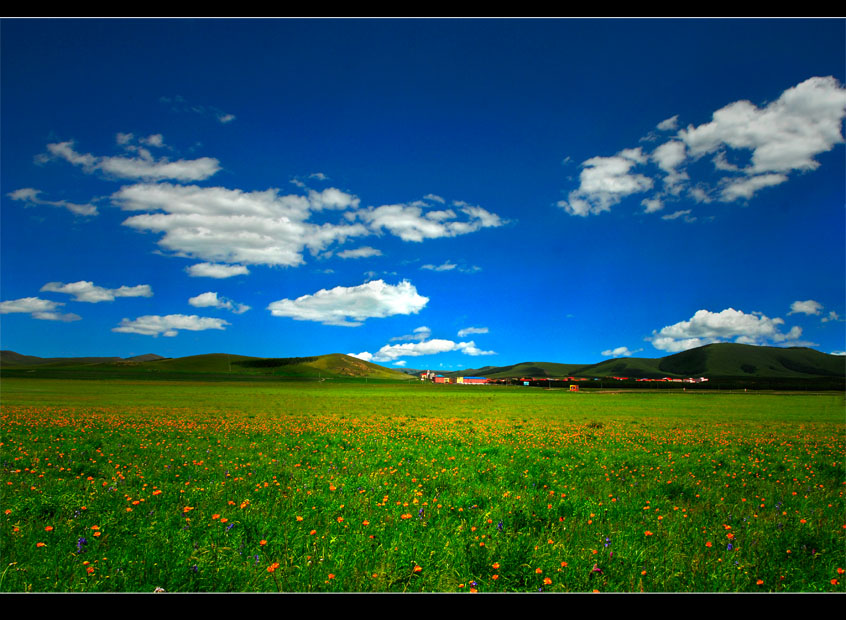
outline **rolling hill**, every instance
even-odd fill
[[[548,362],[526,362],[505,366],[488,366],[443,374],[447,376],[483,376],[493,379],[533,377],[538,378],[597,378],[626,377],[630,379],[699,377],[745,379],[802,380],[844,379],[846,375],[846,358],[802,347],[782,348],[719,342],[660,358],[616,358],[593,364],[572,364]],[[10,351],[0,351],[0,368],[6,376],[61,376],[85,378],[121,378],[234,379],[327,379],[408,381],[414,378],[406,371],[388,368],[339,353],[309,357],[265,358],[219,353],[170,358],[149,354],[129,358],[107,357],[45,358],[23,355]]]
[[[372,379],[406,381],[411,379],[408,374],[374,364],[343,354],[331,354],[312,357],[278,358],[263,358],[221,353],[204,354],[177,358],[165,358],[152,354],[127,358],[92,357],[88,358],[42,358],[23,355],[9,351],[1,351],[0,356],[0,367],[5,375],[10,376],[35,373],[40,376],[58,376],[96,378],[142,377],[167,379],[172,378],[200,379],[204,377],[220,379],[275,378],[305,379],[338,378],[351,379]]]

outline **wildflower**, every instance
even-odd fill
[[[46,543],[41,542],[37,542],[36,545],[36,547],[40,548],[41,547],[45,547],[46,545]]]
[[[709,548],[713,547],[712,546],[712,542],[708,541],[709,542],[706,542],[705,546]]]
[[[95,571],[94,567],[92,566],[88,566],[87,571],[88,574],[93,574]]]
[[[279,567],[279,563],[278,562],[274,562],[269,566],[267,568],[267,572],[272,573]]]
[[[415,573],[418,573],[422,571],[423,570],[421,566],[417,565],[415,565],[413,569],[414,574]]]
[[[54,529],[53,526],[49,526],[49,525],[45,527],[45,531],[48,532],[52,531]]]
[[[536,568],[535,570],[536,574],[542,574],[542,572],[543,572],[541,568]]]
[[[763,583],[764,583],[762,579],[758,579],[756,582],[757,585],[763,585]]]
[[[645,536],[651,536],[654,534],[651,531],[647,530],[646,532],[645,530]]]
[[[546,585],[551,585],[552,583],[552,582],[551,578],[547,577],[545,579],[544,577],[543,583]]]
[[[498,573],[493,575],[490,577],[494,580],[497,580],[499,577]]]
[[[297,514],[296,519],[299,522],[303,521],[303,517],[298,515]]]
[[[591,568],[591,573],[594,573],[603,574],[603,570],[595,563],[592,569]]]
[[[80,537],[82,538],[79,538],[77,544],[78,552],[81,552],[80,553],[84,551],[84,547],[87,543],[87,541],[84,537]]]
[[[267,543],[268,542],[264,539],[263,539],[259,541],[260,546],[265,546]]]
[[[500,564],[499,563],[495,563],[491,566],[496,570],[498,570],[500,568]],[[840,570],[839,568],[838,570]]]
[[[834,585],[838,585],[839,581],[835,578],[831,580],[831,584]]]
[[[328,574],[328,579],[333,580],[331,579],[335,579],[335,575],[331,573]]]

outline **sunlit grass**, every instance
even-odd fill
[[[0,586],[1,591],[269,591],[442,592],[843,591],[846,534],[843,397],[839,395],[597,394],[501,387],[214,384],[3,380],[1,449],[2,499]]]

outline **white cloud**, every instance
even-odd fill
[[[414,329],[412,334],[403,335],[403,336],[392,337],[389,341],[406,341],[413,340],[420,341],[425,340],[431,336],[431,328],[424,326],[422,326]]]
[[[205,157],[192,160],[169,161],[166,157],[155,161],[147,150],[136,147],[132,149],[137,153],[137,157],[112,156],[100,157],[89,154],[81,154],[75,151],[73,141],[47,144],[49,155],[41,156],[40,161],[58,158],[80,167],[89,174],[98,170],[120,178],[155,180],[172,179],[182,181],[196,181],[203,180],[215,174],[220,168],[219,161],[213,158]],[[128,134],[120,134],[122,140],[129,141]]]
[[[633,352],[627,348],[627,347],[624,346],[602,351],[601,355],[615,358],[620,357],[631,357],[633,354],[643,349],[639,349]]]
[[[367,246],[338,252],[337,256],[344,259],[351,258],[363,258],[375,256],[380,256],[383,254],[380,250]]]
[[[43,292],[52,292],[73,295],[75,301],[93,303],[97,303],[105,301],[113,301],[118,297],[152,297],[153,293],[150,285],[122,286],[115,289],[109,289],[98,286],[89,281],[80,281],[72,283],[50,282],[39,289]]]
[[[669,131],[677,129],[678,125],[678,115],[673,116],[673,117],[666,119],[658,124],[657,128],[662,131]]]
[[[416,289],[407,279],[396,285],[390,285],[381,280],[376,280],[354,287],[336,287],[332,289],[323,289],[311,295],[305,295],[294,300],[284,299],[270,303],[268,308],[273,316],[288,317],[295,319],[319,322],[327,325],[350,326],[360,326],[367,318],[382,318],[399,314],[416,314],[428,303],[429,299],[418,294]]]
[[[678,199],[684,192],[698,202],[748,200],[763,188],[771,187],[787,182],[791,173],[815,170],[820,165],[816,157],[844,142],[841,129],[846,112],[846,91],[833,76],[810,78],[782,93],[778,99],[761,108],[748,101],[735,101],[714,112],[711,121],[697,126],[690,125],[656,148],[649,156],[654,168],[644,168],[646,160],[640,149],[628,149],[610,157],[594,157],[583,162],[579,189],[570,192],[566,201],[557,204],[571,214],[584,216],[606,212],[630,195],[652,190],[658,180],[663,178],[663,190],[641,200],[646,213],[658,211],[668,199]],[[712,187],[699,178],[692,186],[685,165],[710,155],[718,179]],[[658,129],[664,131],[675,130],[678,120],[675,116],[659,123]],[[728,153],[736,160],[748,155],[749,165],[742,166],[729,160]]]
[[[467,342],[456,342],[444,339],[432,339],[419,342],[412,342],[400,344],[383,346],[374,355],[364,351],[356,356],[364,359],[369,355],[369,361],[380,362],[386,362],[405,357],[415,357],[457,351],[473,356],[486,355],[495,355],[495,351],[485,351],[478,349],[473,341]]]
[[[690,216],[691,210],[689,209],[677,211],[671,214],[668,214],[661,216],[661,219],[669,221],[681,218],[688,222],[692,222],[696,220],[696,217]]]
[[[822,323],[833,321],[838,321],[842,320],[840,316],[834,311],[830,311],[828,315],[827,316],[822,318],[821,321]]]
[[[311,193],[308,197],[297,195],[282,195],[275,189],[257,192],[246,192],[217,187],[180,186],[165,183],[161,184],[140,184],[123,188],[112,196],[114,202],[124,210],[137,211],[160,211],[133,216],[124,221],[124,225],[141,230],[164,233],[158,244],[183,256],[194,257],[213,262],[297,266],[304,262],[302,254],[306,247],[313,253],[318,253],[334,242],[342,242],[348,238],[367,235],[369,231],[361,224],[317,224],[308,222],[312,209],[343,208],[345,204],[354,205],[358,199],[337,190]]]
[[[242,314],[250,309],[248,305],[236,303],[224,297],[219,297],[216,292],[206,292],[189,299],[188,303],[195,307],[211,307],[229,310],[237,314]]]
[[[769,318],[759,312],[749,314],[729,308],[717,313],[699,309],[690,320],[677,323],[653,332],[652,336],[646,339],[657,349],[672,352],[677,352],[712,343],[730,341],[747,344],[782,343],[798,339],[803,331],[796,325],[786,333],[779,331],[785,320],[778,318]]]
[[[833,148],[835,144],[842,143],[841,126],[846,110],[846,92],[832,76],[811,78],[785,91],[777,100],[760,109],[748,101],[737,101],[716,111],[711,122],[696,127],[690,126],[678,133],[695,156],[713,152],[723,148],[752,150],[750,174],[773,172],[784,173],[796,170],[811,170],[820,166],[814,157]]]
[[[355,216],[366,223],[375,233],[385,230],[405,241],[421,242],[425,239],[452,237],[477,231],[483,228],[500,226],[505,223],[498,215],[491,213],[480,207],[456,201],[457,210],[465,216],[461,219],[453,209],[428,211],[418,204],[398,204],[367,208],[356,212]]]
[[[199,263],[187,267],[186,270],[191,277],[209,277],[218,279],[222,279],[240,275],[244,275],[249,274],[249,270],[244,265],[231,265],[207,263]]]
[[[213,329],[224,330],[229,323],[222,319],[203,317],[192,315],[173,314],[164,316],[154,315],[141,316],[133,320],[124,318],[118,327],[113,328],[112,331],[122,333],[129,333],[153,336],[162,335],[168,337],[176,336],[179,330],[198,331]]]
[[[450,271],[455,269],[458,266],[448,260],[441,265],[427,264],[421,266],[421,269],[436,271]]]
[[[805,301],[794,301],[790,307],[791,309],[788,315],[799,313],[809,315],[819,315],[823,307],[820,303],[813,300],[807,300]]]
[[[96,206],[92,204],[77,204],[62,200],[58,201],[51,201],[40,199],[38,196],[42,191],[31,188],[23,188],[7,194],[11,199],[37,205],[45,205],[65,208],[75,214],[88,216],[97,215],[98,211]]]
[[[78,315],[71,313],[62,314],[54,311],[60,306],[64,305],[64,303],[51,301],[33,297],[28,297],[20,299],[0,302],[0,314],[19,313],[29,314],[34,318],[44,320],[52,320],[68,322],[72,321],[81,320]]]
[[[624,198],[632,194],[645,192],[653,187],[653,180],[641,174],[631,174],[633,166],[644,163],[644,158],[641,148],[624,150],[612,157],[593,157],[582,163],[583,169],[580,175],[580,189],[569,193],[568,201],[561,201],[557,204],[571,214],[583,216],[609,211],[611,207],[617,204]]]
[[[457,333],[458,337],[462,338],[468,335],[475,334],[485,334],[489,333],[489,329],[486,327],[469,327],[461,329]]]

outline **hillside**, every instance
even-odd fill
[[[5,376],[38,376],[92,378],[125,378],[198,379],[206,378],[225,379],[282,378],[325,379],[329,378],[390,380],[405,381],[411,380],[407,374],[342,354],[332,354],[310,357],[284,358],[262,358],[222,353],[205,354],[176,358],[165,358],[152,354],[127,358],[41,358],[4,351],[0,355],[0,365]]]

